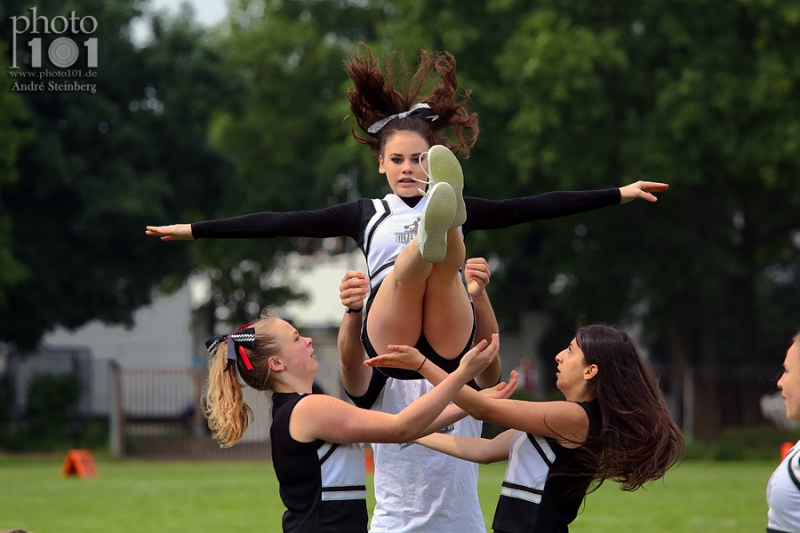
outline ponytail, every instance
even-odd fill
[[[251,325],[255,328],[255,340],[253,348],[244,348],[252,365],[252,369],[248,370],[240,357],[236,356],[236,364],[228,365],[228,342],[219,342],[208,360],[208,380],[203,399],[203,410],[214,439],[224,448],[232,446],[241,439],[253,417],[253,411],[244,398],[243,390],[246,385],[258,391],[265,391],[271,400],[270,380],[268,358],[280,352],[280,347],[268,330],[272,319],[266,316]]]
[[[234,365],[226,371],[227,359],[227,346],[224,342],[208,360],[208,382],[205,394],[204,411],[209,427],[212,431],[212,437],[219,442],[221,447],[226,448],[232,446],[240,440],[253,417],[253,411],[244,400],[243,387],[238,376],[238,365]]]

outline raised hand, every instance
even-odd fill
[[[518,382],[519,374],[516,370],[512,370],[510,379],[508,383],[504,382],[499,383],[493,387],[486,388],[480,391],[485,397],[493,399],[508,399],[516,389]]]
[[[470,295],[474,297],[479,295],[484,291],[486,286],[489,284],[491,275],[488,263],[483,257],[467,259],[465,267],[465,276],[467,280],[467,288]]]
[[[484,339],[465,354],[461,360],[459,366],[459,371],[465,372],[469,379],[473,379],[494,361],[499,355],[499,337],[496,333],[492,333],[492,343],[488,343]]]
[[[669,185],[664,183],[644,181],[638,181],[634,183],[620,188],[621,199],[620,203],[624,204],[639,198],[643,199],[650,202],[656,202],[657,198],[653,193],[663,192],[669,188]]]
[[[484,339],[464,355],[456,372],[460,372],[465,382],[472,380],[494,361],[499,355],[499,338],[498,334],[492,334],[492,343],[488,343]],[[395,368],[419,371],[427,360],[417,349],[406,345],[388,345],[389,353],[380,355],[367,360],[363,363],[369,367],[378,367]]]
[[[146,235],[158,237],[163,241],[182,240],[194,240],[190,224],[175,224],[177,225],[159,226],[146,226]]]
[[[341,301],[344,306],[351,309],[358,310],[362,308],[369,288],[369,282],[366,278],[364,273],[357,271],[348,271],[342,279],[339,289],[339,296]]]
[[[422,366],[426,359],[416,348],[405,345],[388,345],[389,353],[380,355],[367,360],[363,363],[367,366],[375,367],[397,368],[401,369],[416,370]]]

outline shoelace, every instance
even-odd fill
[[[416,178],[411,178],[414,180],[420,183],[422,183],[428,185],[430,184],[430,181],[423,180]],[[425,190],[418,188],[418,191],[424,196],[422,197],[427,197],[427,193]]]
[[[432,178],[430,172],[422,165],[423,159],[427,157],[430,150],[429,148],[429,152],[425,152],[420,155],[420,167],[422,168],[423,172],[428,178],[428,180],[423,180],[415,177],[411,179],[413,179],[418,182],[428,185],[432,184]],[[427,193],[421,189],[417,190],[425,197],[427,197]]]

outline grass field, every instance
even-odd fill
[[[172,532],[279,532],[282,509],[272,468],[268,462],[176,462],[98,461],[99,479],[62,478],[60,474],[62,457],[39,458],[0,456],[0,531],[11,528],[25,528],[35,533],[139,533],[143,531]],[[587,498],[585,507],[570,529],[572,533],[617,533],[626,532],[671,533],[764,531],[766,524],[765,486],[776,462],[687,462],[661,482],[651,485],[646,492],[624,493],[609,483]],[[481,468],[480,497],[489,526],[506,466],[502,463]]]

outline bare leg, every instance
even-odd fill
[[[373,346],[378,354],[388,353],[388,344],[398,344],[415,345],[419,338],[422,328],[423,299],[433,264],[423,261],[415,236],[403,249],[397,258],[393,269],[384,279],[372,303],[366,324],[367,333]]]
[[[429,277],[423,303],[423,330],[427,339],[435,351],[446,359],[452,359],[458,356],[467,344],[472,331],[473,315],[468,294],[458,271],[465,262],[465,247],[459,228],[453,228],[448,231],[448,247],[445,261],[435,264]]]
[[[455,358],[467,344],[472,328],[472,313],[467,293],[458,273],[465,259],[465,247],[459,230],[455,228],[448,231],[447,255],[444,261],[432,265],[422,260],[415,238],[407,244],[397,259],[393,271],[387,275],[373,301],[367,320],[367,333],[377,353],[387,353],[389,344],[402,344],[415,345],[424,329],[427,338],[438,354],[449,359]]]

